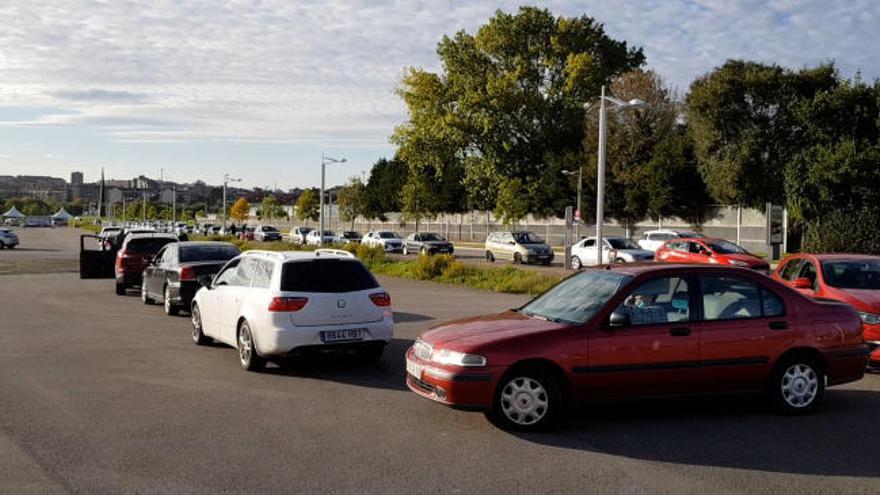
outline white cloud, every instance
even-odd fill
[[[385,148],[394,125],[405,118],[403,105],[392,93],[405,66],[437,67],[435,48],[442,35],[465,29],[472,32],[499,8],[514,9],[510,2],[428,1],[325,1],[303,0],[142,2],[122,0],[95,3],[82,0],[13,0],[0,7],[0,71],[0,106],[33,106],[65,110],[30,121],[4,124],[90,127],[101,129],[120,141],[181,141],[203,139],[287,141]],[[644,47],[650,65],[683,90],[693,78],[733,57],[773,61],[796,68],[834,59],[847,76],[860,68],[869,80],[880,75],[880,62],[875,55],[880,21],[880,3],[872,0],[650,0],[606,2],[538,1],[558,14],[595,16],[612,35]]]
[[[44,154],[44,158],[51,160],[61,160],[64,158],[63,155],[49,153],[45,153],[47,154]]]

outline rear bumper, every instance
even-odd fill
[[[143,281],[143,276],[142,272],[132,272],[126,271],[121,273],[116,271],[116,282],[122,284],[126,287],[132,287],[141,285]]]
[[[825,360],[828,366],[828,385],[836,385],[860,380],[864,375],[865,369],[868,363],[870,351],[868,345],[864,345],[859,347],[842,350],[829,351],[824,354]]]
[[[545,263],[552,262],[556,255],[552,252],[548,254],[541,254],[535,255],[531,254],[527,256],[527,262],[531,264],[532,263]]]
[[[170,283],[168,287],[172,303],[187,309],[191,308],[192,301],[196,293],[200,287],[200,284],[196,281],[187,281],[189,280],[176,283]]]
[[[324,348],[329,350],[335,348],[356,348],[371,343],[389,343],[393,338],[393,319],[389,316],[380,321],[367,323],[355,323],[348,325],[272,328],[255,329],[255,337],[258,353],[262,356],[281,356],[307,349]],[[364,339],[355,341],[335,342],[324,344],[321,339],[321,331],[337,331],[343,329],[364,329]]]
[[[475,370],[459,370],[453,371],[437,367],[430,363],[415,357],[411,347],[407,352],[406,357],[407,362],[418,366],[422,369],[421,376],[416,376],[407,371],[406,381],[408,388],[413,392],[425,398],[457,409],[474,410],[487,410],[491,407],[494,390],[504,370],[490,367],[482,368]]]

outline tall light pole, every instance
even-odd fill
[[[223,231],[225,235],[227,224],[227,219],[228,215],[227,206],[227,186],[228,182],[241,182],[242,179],[233,177],[228,174],[224,174],[223,187],[223,203],[222,207],[223,211]]]
[[[321,169],[321,183],[319,203],[320,204],[319,221],[319,231],[318,238],[319,245],[323,245],[324,227],[324,201],[325,179],[325,169],[327,164],[340,163],[345,163],[347,159],[343,158],[338,159],[330,157],[326,157],[322,152]]]
[[[633,99],[628,102],[619,99],[612,96],[606,96],[605,91],[605,85],[601,89],[599,112],[599,122],[597,178],[596,213],[596,236],[597,264],[601,265],[603,261],[602,259],[604,211],[604,195],[606,160],[606,130],[607,132],[606,101],[615,105],[615,108],[621,109],[632,108],[640,108],[645,106],[644,101],[637,99]],[[585,112],[590,109],[591,103],[584,104]]]
[[[562,174],[569,176],[577,175],[578,179],[577,193],[576,204],[577,211],[576,220],[581,221],[582,219],[582,189],[583,173],[582,175],[583,168],[581,165],[576,172],[567,170],[562,170]]]

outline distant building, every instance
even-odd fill
[[[71,177],[70,182],[71,186],[75,186],[82,185],[84,180],[84,176],[83,172],[75,171],[71,173]]]

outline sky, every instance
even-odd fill
[[[319,185],[321,154],[348,161],[327,167],[328,186],[364,172],[379,158],[394,156],[388,138],[396,125],[406,120],[405,108],[393,92],[407,66],[437,70],[436,44],[443,36],[463,29],[472,33],[498,9],[513,12],[524,2],[483,1],[253,0],[105,0],[5,0],[0,8],[0,125],[0,175],[50,175],[68,178],[71,171],[83,170],[87,181],[97,180],[103,166],[108,178],[126,179],[142,175],[181,182],[198,180],[217,185],[226,173],[242,178],[241,185],[286,189]],[[553,1],[528,2],[564,16],[588,15],[603,23],[609,35],[644,48],[648,66],[683,92],[693,79],[736,57],[799,68],[833,60],[845,78],[859,71],[868,82],[880,77],[880,0],[669,0]]]

